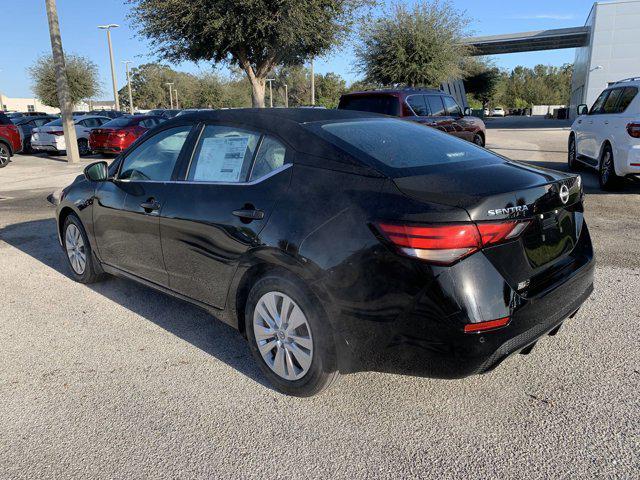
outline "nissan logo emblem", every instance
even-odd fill
[[[570,196],[568,187],[566,185],[562,185],[560,189],[559,196],[563,204],[566,204],[568,201]]]

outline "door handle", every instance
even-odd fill
[[[140,207],[145,210],[146,213],[151,213],[152,211],[156,211],[160,209],[160,203],[154,199],[150,197],[147,201],[140,204]]]
[[[609,124],[609,121],[604,121],[604,124],[607,125]]]
[[[240,219],[253,220],[260,220],[264,218],[264,213],[262,210],[254,209],[242,209],[238,210],[234,210],[232,213],[233,215],[242,218]]]

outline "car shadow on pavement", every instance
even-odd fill
[[[78,284],[78,289],[89,288],[123,307],[152,322],[172,334],[220,360],[260,384],[272,389],[255,364],[246,341],[236,330],[220,321],[205,311],[189,303],[146,287],[133,281],[109,276],[104,281],[89,285]],[[0,229],[0,243],[4,242],[68,277],[72,279],[65,255],[58,243],[55,219],[50,218],[13,224]]]

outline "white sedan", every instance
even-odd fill
[[[496,117],[502,117],[506,116],[505,110],[503,108],[499,107],[495,107],[491,112],[491,116]]]
[[[36,151],[56,152],[58,153],[66,151],[66,147],[61,118],[32,130],[31,141],[32,148]],[[85,115],[83,116],[75,117],[74,121],[80,155],[86,155],[90,153],[89,144],[89,135],[91,130],[100,126],[111,119],[107,117],[92,115]]]

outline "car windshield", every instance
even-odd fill
[[[391,115],[395,116],[399,115],[398,99],[396,97],[389,95],[349,95],[341,98],[338,109],[361,111]]]
[[[117,128],[129,126],[133,124],[134,120],[130,117],[118,117],[103,124],[101,128]]]
[[[62,126],[62,119],[60,118],[46,124],[45,126]]]
[[[385,118],[320,124],[320,128],[312,126],[319,135],[351,154],[392,177],[404,176],[416,173],[424,173],[424,167],[468,161],[494,163],[500,158],[486,150],[468,142],[415,122]]]

